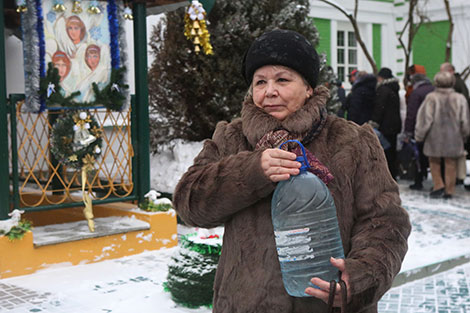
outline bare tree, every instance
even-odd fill
[[[358,5],[359,0],[355,0],[354,13],[350,13],[343,7],[335,1],[331,0],[319,0],[335,8],[345,15],[348,19],[353,27],[355,33],[356,39],[370,64],[372,68],[374,74],[378,73],[377,65],[376,65],[375,61],[369,52],[361,36],[357,21]]]
[[[405,60],[404,65],[405,66],[404,73],[407,72],[410,65],[411,55],[412,54],[413,42],[417,33],[422,24],[428,19],[426,15],[419,9],[418,4],[418,0],[410,0],[409,3],[407,20],[398,36],[398,40],[403,51],[405,56]],[[408,80],[408,76],[404,74],[404,85],[407,86]],[[403,38],[404,34],[407,34],[407,40],[406,45]],[[415,14],[419,20],[417,22],[415,19]]]
[[[449,30],[447,39],[446,43],[445,62],[449,62],[450,60],[451,55],[452,41],[454,26],[452,15],[450,9],[450,7],[449,0],[444,0],[444,2],[449,23]]]

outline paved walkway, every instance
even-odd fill
[[[466,264],[433,276],[428,277],[391,289],[382,299],[379,303],[379,313],[426,313],[430,312],[441,313],[466,313],[470,312],[470,263]]]
[[[51,294],[47,293],[40,294],[35,291],[9,284],[4,283],[0,283],[0,312],[8,311],[10,312],[19,306],[31,306],[31,309],[28,309],[27,312],[41,312],[40,311],[34,310],[34,306],[39,305],[48,299]]]
[[[421,267],[421,271],[417,270],[411,270],[400,274],[395,282],[399,281],[400,286],[393,288],[385,294],[379,303],[379,313],[470,313],[470,243],[470,193],[461,186],[456,186],[456,196],[450,200],[432,199],[428,198],[432,182],[429,178],[425,183],[424,191],[410,191],[408,186],[411,182],[401,181],[400,186],[401,195],[405,195],[403,203],[410,215],[413,227],[412,234],[415,246],[413,250],[408,252],[407,258],[412,255],[410,262],[403,263],[405,267],[413,268],[420,255],[435,264]],[[448,260],[434,262],[445,258],[446,253],[454,254]]]
[[[470,192],[458,186],[456,196],[451,200],[439,200],[429,199],[429,191],[411,191],[406,187],[410,182],[402,181],[400,187],[404,204],[410,214],[413,224],[414,247],[410,253],[409,272],[400,273],[398,286],[388,291],[379,303],[379,313],[470,313],[470,243],[470,197]],[[50,313],[103,312],[112,312],[127,313],[127,307],[122,308],[123,299],[135,297],[130,303],[137,305],[135,309],[143,313],[157,312],[162,313],[184,312],[207,313],[209,309],[189,310],[182,310],[173,307],[161,310],[159,297],[154,290],[160,288],[167,275],[162,271],[155,273],[156,268],[165,268],[169,257],[158,254],[143,255],[137,257],[74,267],[72,273],[80,278],[76,281],[64,271],[49,271],[17,278],[0,280],[0,313],[11,313],[44,312]],[[458,254],[443,262],[442,254],[450,247],[454,246],[453,252]],[[420,256],[428,264],[417,271],[414,266]],[[155,299],[146,308],[140,309],[140,303],[148,303],[149,299]],[[118,272],[106,273],[107,267],[117,268]],[[55,289],[41,288],[48,284],[56,284]],[[160,295],[161,299],[170,302],[168,295]],[[459,256],[461,265],[455,265]],[[435,262],[440,253],[441,261]],[[428,179],[426,189],[430,188]]]

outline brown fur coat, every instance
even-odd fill
[[[177,212],[187,224],[207,228],[225,224],[222,252],[214,285],[214,313],[295,313],[326,312],[326,304],[313,297],[295,298],[288,295],[283,286],[273,232],[270,207],[272,194],[276,185],[265,176],[259,163],[262,151],[254,150],[256,143],[267,132],[282,127],[294,134],[304,134],[319,117],[319,107],[324,106],[329,95],[325,87],[317,87],[313,97],[300,109],[289,116],[282,123],[249,102],[244,103],[242,117],[230,123],[224,122],[219,123],[212,139],[205,142],[203,149],[180,181],[175,191],[174,202]],[[371,127],[367,125],[361,126],[334,116],[328,116],[326,123],[319,135],[307,147],[320,161],[327,166],[335,177],[328,187],[334,197],[346,259],[346,268],[350,275],[350,292],[352,296],[349,312],[377,312],[377,301],[391,285],[393,279],[398,272],[407,249],[407,238],[411,228],[407,212],[401,207],[397,185],[389,174],[383,151]]]

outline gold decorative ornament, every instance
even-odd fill
[[[99,9],[97,1],[92,1],[87,10],[88,13],[91,14],[100,14],[101,12],[100,7]]]
[[[59,12],[63,12],[67,9],[66,8],[63,4],[57,3],[59,4],[55,4],[53,7],[53,10],[56,12],[61,13]]]
[[[81,1],[80,1],[77,0],[73,2],[73,6],[72,11],[73,13],[78,14],[82,13]]]
[[[21,6],[17,6],[16,12],[18,13],[22,13],[27,12],[27,7],[24,5],[19,5]]]
[[[191,40],[195,46],[194,50],[197,55],[200,51],[201,45],[203,50],[206,55],[213,55],[213,49],[210,43],[210,35],[207,29],[205,19],[206,13],[201,3],[197,0],[193,0],[191,4],[188,8],[185,15],[184,19],[185,23],[185,29],[184,34],[188,40]]]
[[[88,111],[83,111],[79,112],[75,111],[60,117],[53,126],[51,136],[51,152],[58,161],[69,167],[81,171],[82,198],[84,205],[83,213],[88,223],[89,231],[94,232],[95,227],[93,219],[92,201],[91,196],[90,184],[88,180],[89,173],[93,170],[96,162],[96,158],[101,156],[102,130],[97,122]]]
[[[124,9],[124,18],[128,20],[133,20],[132,10],[128,7],[126,6]]]

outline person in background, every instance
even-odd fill
[[[446,62],[440,66],[440,70],[448,72],[454,75],[455,80],[454,89],[457,92],[463,95],[466,99],[468,104],[470,105],[469,98],[469,92],[467,86],[463,80],[460,76],[460,74],[455,72],[455,67],[450,63]],[[466,155],[462,155],[458,160],[457,165],[457,175],[456,184],[462,184],[466,176],[467,169],[466,168]],[[467,149],[467,155],[469,146],[470,148],[470,143],[468,140],[466,145]]]
[[[400,104],[398,79],[393,76],[392,71],[388,68],[384,67],[378,72],[377,79],[377,87],[374,108],[371,119],[369,122],[373,128],[378,129],[384,136],[390,144],[389,148],[385,150],[385,154],[387,161],[389,170],[393,178],[396,180],[398,175],[397,162],[397,135],[400,133],[401,129]]]
[[[468,103],[469,101],[469,92],[467,87],[465,83],[461,77],[460,74],[455,72],[455,68],[451,63],[447,62],[444,62],[440,67],[440,71],[450,72],[453,76],[454,74],[455,82],[455,83],[453,87],[455,91],[463,95],[467,101]]]
[[[345,104],[346,100],[346,95],[344,87],[343,88],[341,80],[337,79],[335,82],[335,84],[337,87],[337,91],[338,97],[342,108]]]
[[[352,84],[353,86],[356,80],[358,72],[359,73],[357,69],[353,69],[348,75],[348,80],[352,87]]]
[[[410,76],[412,91],[408,98],[404,130],[405,134],[405,142],[408,142],[412,139],[414,139],[415,128],[417,115],[419,109],[427,95],[434,90],[434,87],[429,79],[422,73],[416,73]],[[428,159],[423,152],[423,142],[416,142],[418,152],[419,166],[416,166],[414,172],[414,183],[409,186],[410,189],[415,190],[423,190],[423,181],[427,176],[428,168],[429,164]],[[416,162],[412,164],[416,164]]]
[[[331,264],[339,269],[346,288],[339,286],[333,296],[333,306],[347,305],[350,312],[377,312],[377,302],[390,287],[407,250],[407,238],[410,232],[410,223],[407,212],[401,207],[398,186],[388,173],[385,157],[376,135],[368,124],[361,126],[326,113],[326,103],[329,98],[328,88],[318,85],[319,60],[316,50],[306,38],[297,32],[286,30],[273,30],[258,37],[246,52],[242,67],[242,73],[248,86],[240,117],[231,122],[219,122],[212,138],[206,141],[202,150],[176,186],[173,201],[178,214],[188,225],[209,228],[224,224],[224,240],[214,284],[213,313],[297,313],[326,312],[330,283],[317,278],[310,279],[319,289],[305,286],[306,297],[291,297],[284,289],[276,247],[271,215],[271,201],[277,182],[286,180],[299,173],[300,163],[295,161],[300,149],[294,145],[287,151],[279,149],[279,145],[289,139],[297,139],[305,145],[307,157],[314,165],[311,170],[327,181],[336,206],[340,231],[346,259],[331,259]],[[347,290],[347,299],[343,302],[341,297]]]
[[[416,74],[421,74],[426,75],[426,71],[424,66],[416,64],[412,64],[407,70],[406,77],[407,75],[407,84],[405,87],[405,92],[406,90],[405,97],[407,103],[408,99],[411,94],[413,90],[413,84],[411,80],[412,76]]]
[[[337,116],[347,119],[347,109],[346,105],[348,101],[348,99],[351,95],[351,91],[344,99],[344,101],[343,102],[340,98],[341,104],[341,106],[337,113]],[[353,69],[348,75],[348,80],[351,86],[353,86],[355,82],[357,77],[358,71],[357,69]],[[339,87],[338,90],[340,89]]]
[[[464,96],[454,91],[455,76],[448,72],[440,72],[435,75],[434,81],[436,90],[428,94],[425,99],[418,112],[415,133],[415,139],[419,142],[424,142],[424,153],[429,159],[434,187],[430,194],[430,198],[439,198],[450,199],[454,193],[456,179],[457,159],[464,154],[464,141],[470,133],[470,114],[467,102]],[[441,172],[441,158],[444,158],[445,168],[445,178],[444,181]]]
[[[345,108],[347,113],[347,119],[361,125],[367,122],[371,119],[374,106],[375,95],[375,91],[377,80],[375,76],[364,71],[359,71],[353,85],[351,91],[346,100]]]

